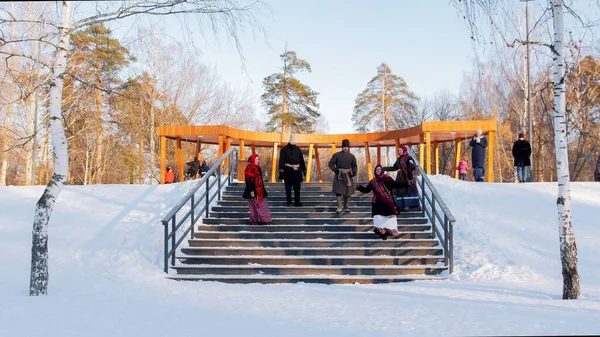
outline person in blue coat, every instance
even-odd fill
[[[478,129],[472,140],[470,141],[469,145],[472,149],[472,167],[474,171],[474,175],[475,181],[482,182],[484,181],[484,176],[485,172],[484,168],[486,152],[486,149],[488,145],[488,140],[483,134],[482,130]]]

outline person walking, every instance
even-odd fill
[[[291,190],[294,189],[294,198],[295,202],[294,205],[299,207],[303,205],[300,201],[300,195],[301,183],[306,173],[306,167],[304,157],[299,147],[296,146],[295,135],[292,134],[287,145],[280,150],[280,157],[278,166],[279,168],[279,179],[284,179],[287,207],[291,206]]]
[[[250,216],[250,225],[261,225],[271,223],[272,219],[271,213],[266,199],[268,194],[265,188],[262,174],[262,170],[259,164],[259,156],[256,154],[252,154],[249,158],[247,167],[244,172],[246,186],[242,196],[248,200],[248,204]]]
[[[415,183],[414,171],[416,167],[414,160],[409,155],[407,147],[404,145],[398,149],[399,155],[394,164],[389,167],[383,167],[383,171],[397,171],[397,173],[395,181],[399,183],[404,183],[406,187],[397,188],[395,192],[396,196],[402,201],[400,206],[402,211],[409,211],[409,207],[416,207],[420,205],[417,187]]]
[[[531,165],[530,156],[532,151],[529,142],[525,140],[524,133],[520,132],[518,136],[518,140],[514,144],[512,148],[512,153],[514,160],[514,166],[516,167],[518,179],[520,183],[525,183],[528,179],[528,169]]]
[[[357,176],[358,169],[355,156],[349,152],[350,144],[349,139],[344,139],[342,142],[342,150],[334,154],[328,164],[329,169],[333,171],[335,175],[333,181],[333,193],[335,193],[337,198],[337,205],[336,214],[339,215],[343,212],[350,212],[349,205],[349,199],[354,193],[354,184],[353,177]]]
[[[596,182],[600,182],[600,157],[599,155],[596,164],[596,166],[594,174],[594,178]]]
[[[395,188],[401,188],[409,186],[406,182],[398,182],[387,175],[381,165],[377,165],[374,170],[374,178],[370,180],[367,186],[358,185],[356,189],[363,193],[373,192],[372,205],[372,214],[374,225],[374,233],[378,235],[385,241],[388,235],[395,237],[399,236],[397,218],[398,211],[395,197],[391,191]]]
[[[485,169],[484,168],[485,161],[486,149],[488,145],[488,140],[483,134],[482,129],[477,129],[476,133],[472,139],[469,143],[469,145],[472,149],[472,166],[474,170],[474,175],[475,181],[479,182],[483,182],[484,180]]]
[[[461,159],[456,169],[459,173],[459,179],[464,181],[466,178],[469,168],[465,159],[466,158],[461,158]]]

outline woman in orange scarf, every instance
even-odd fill
[[[261,168],[259,164],[259,158],[257,154],[252,154],[249,158],[247,167],[244,172],[246,186],[243,195],[244,198],[248,199],[248,203],[250,215],[250,224],[252,225],[265,224],[270,223],[272,219],[269,207],[266,198],[268,194],[264,187]]]

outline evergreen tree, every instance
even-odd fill
[[[411,126],[409,122],[409,116],[415,112],[415,102],[418,98],[415,94],[411,92],[403,78],[393,74],[387,64],[383,63],[377,67],[377,75],[368,82],[366,89],[361,92],[357,97],[355,101],[355,106],[352,118],[354,128],[359,132],[382,131],[386,131],[397,128],[405,128]]]
[[[311,72],[310,64],[304,60],[297,58],[296,52],[292,51],[287,51],[280,56],[283,63],[282,72],[273,74],[267,77],[262,81],[265,88],[265,92],[262,96],[263,105],[268,109],[268,114],[270,117],[267,127],[270,131],[274,131],[280,128],[282,133],[290,132],[305,133],[311,133],[315,124],[320,116],[318,111],[319,105],[317,102],[318,93],[314,91],[308,86],[304,84],[294,77],[295,73],[305,70]]]

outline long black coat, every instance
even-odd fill
[[[514,144],[512,150],[512,154],[514,158],[514,166],[531,166],[530,158],[531,152],[531,147],[528,141],[524,140],[517,140]]]
[[[480,139],[480,142],[476,142],[473,138],[468,145],[472,148],[472,168],[484,168],[485,162],[486,149],[488,145],[488,141],[486,137],[482,136]]]
[[[281,149],[280,152],[279,164],[278,165],[280,173],[283,172],[283,180],[290,182],[302,181],[302,176],[306,174],[306,166],[303,154],[298,146],[289,144],[289,143]],[[285,166],[286,163],[293,165],[299,165],[299,170],[295,170],[292,168]]]

